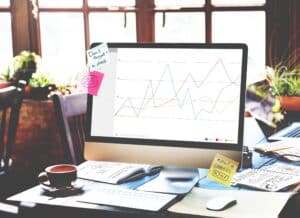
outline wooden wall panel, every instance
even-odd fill
[[[30,50],[30,37],[29,26],[28,13],[30,4],[31,4],[29,0],[13,0],[11,1],[12,7],[12,21],[13,41],[13,51],[14,55],[18,54],[20,51],[25,50]]]

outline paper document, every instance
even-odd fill
[[[280,155],[287,160],[296,162],[300,160],[300,149],[299,147],[300,143],[300,139],[298,138],[294,139],[288,139],[280,141],[272,142],[265,143],[256,145],[255,148],[256,151],[266,154],[275,154]]]
[[[280,212],[292,194],[291,192],[284,193],[270,192],[252,191],[224,190],[211,190],[199,188],[194,188],[185,198],[168,209],[171,212],[207,216],[229,218],[251,218],[255,217],[272,218],[277,218]],[[233,197],[237,200],[237,204],[223,211],[211,211],[206,208],[206,204],[211,198],[219,196],[228,196]]]
[[[256,189],[267,191],[278,191],[284,188],[300,183],[300,166],[294,166],[290,164],[282,163],[274,163],[274,164],[257,169],[248,169],[236,174],[234,177],[233,183],[236,185],[244,186]]]
[[[83,179],[87,179],[95,181],[116,184],[129,181],[140,178],[147,175],[151,175],[155,173],[159,172],[162,167],[157,165],[138,164],[126,163],[109,162],[103,161],[87,161],[77,166],[78,172],[78,177]]]

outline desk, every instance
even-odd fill
[[[158,212],[152,212],[121,208],[109,206],[97,205],[97,208],[92,209],[57,206],[52,206],[41,204],[32,207],[32,205],[24,205],[20,207],[20,212],[18,217],[24,218],[33,217],[37,217],[50,218],[54,217],[63,218],[67,217],[78,218],[96,218],[119,217],[117,218],[128,217],[132,218],[139,217],[154,217],[177,218],[182,218],[180,217],[190,218],[197,217],[193,215],[181,214],[173,213],[165,210]],[[291,198],[286,206],[281,213],[280,218],[290,218],[297,217],[300,211],[299,207],[296,206],[300,204],[300,195],[296,195]],[[242,202],[239,201],[238,204]],[[34,197],[34,195],[31,196]],[[248,206],[251,207],[251,205]]]
[[[97,206],[97,209],[92,209],[74,208],[59,206],[49,206],[42,204],[32,206],[20,206],[20,212],[18,216],[22,218],[33,217],[38,217],[49,218],[56,217],[60,218],[69,217],[75,218],[102,217],[117,217],[119,218],[124,217],[128,217],[132,218],[137,217],[153,217],[176,218],[180,218],[182,217],[187,218],[200,217],[195,215],[180,214],[169,212],[165,210],[158,212],[152,212],[129,209],[101,205]],[[290,199],[282,211],[280,215],[281,218],[288,217],[288,218],[297,217],[300,213],[300,208],[297,206],[300,205],[300,195],[298,194]],[[245,135],[246,141],[246,145],[253,145],[258,142],[263,140],[261,133],[258,131]],[[200,187],[207,188],[224,189],[224,187],[213,182],[209,182],[205,177],[200,180]],[[260,158],[256,154],[255,157]],[[253,135],[258,136],[253,138]],[[249,138],[249,141],[246,139]]]

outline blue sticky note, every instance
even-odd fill
[[[107,43],[102,43],[97,46],[87,51],[87,59],[90,72],[91,71],[98,71],[102,69],[103,67],[103,65],[108,64],[110,61],[110,57],[108,48]]]

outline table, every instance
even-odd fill
[[[19,215],[14,217],[27,218],[37,217],[50,218],[55,217],[62,218],[66,217],[81,218],[104,218],[110,217],[117,218],[124,218],[128,217],[132,218],[139,217],[154,217],[175,218],[179,218],[183,217],[187,218],[200,217],[195,215],[179,214],[175,213],[165,210],[158,212],[153,212],[122,208],[117,207],[100,205],[96,209],[78,208],[61,206],[56,206],[41,204],[23,203],[20,207]],[[300,195],[298,194],[292,197],[281,212],[279,217],[283,218],[287,217],[288,218],[298,217],[300,210],[298,205],[300,205]],[[219,189],[218,184],[214,188]],[[34,195],[31,196],[34,197]],[[251,205],[248,206],[251,207]]]
[[[51,206],[43,204],[39,204],[35,205],[31,204],[24,204],[20,206],[20,212],[17,217],[25,218],[30,217],[41,217],[45,218],[60,217],[86,218],[91,217],[119,217],[117,218],[126,217],[152,217],[179,218],[183,217],[187,218],[200,217],[198,216],[190,215],[173,213],[165,210],[158,212],[152,212],[121,208],[109,206],[100,206],[96,209],[73,208],[62,206]],[[290,218],[294,217],[296,218],[300,213],[299,204],[300,206],[300,195],[297,194],[290,198],[283,210],[281,211],[280,216],[282,218],[286,217]],[[251,134],[246,134],[246,138],[245,143],[248,145],[254,144],[264,140],[263,135],[260,131],[250,131]],[[215,183],[209,182],[204,176],[200,182],[200,186],[204,188],[213,188],[215,189],[222,188],[222,186]],[[259,154],[254,153],[255,160],[257,163],[257,160],[264,161],[264,160],[260,158]],[[249,140],[248,142],[247,137]]]

